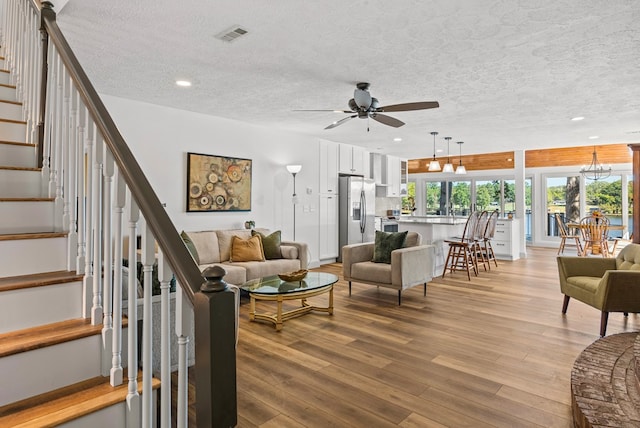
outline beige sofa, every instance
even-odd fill
[[[432,279],[435,257],[435,245],[421,245],[421,235],[415,232],[409,232],[406,238],[404,248],[398,249],[391,252],[391,263],[376,263],[372,261],[374,253],[374,242],[348,245],[342,247],[343,272],[344,278],[349,284],[349,294],[351,294],[351,282],[364,283],[398,290],[398,304],[401,305],[401,294],[403,290],[419,284],[424,284],[424,294],[426,295],[427,282]]]
[[[243,229],[231,229],[229,230],[213,230],[190,232],[185,232],[193,243],[197,252],[199,267],[201,271],[210,266],[219,265],[223,267],[227,273],[223,279],[230,284],[241,285],[247,281],[265,276],[294,271],[308,268],[308,247],[306,243],[287,241],[282,241],[280,247],[282,258],[262,261],[238,262],[231,262],[230,259],[233,236],[237,236],[243,239],[251,238],[251,230]],[[269,235],[270,231],[266,229],[255,229],[265,235]]]

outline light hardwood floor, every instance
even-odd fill
[[[398,307],[396,291],[354,283],[352,297],[348,296],[347,282],[342,281],[340,264],[325,265],[317,270],[338,273],[341,279],[335,286],[335,315],[311,314],[285,322],[283,330],[277,333],[271,324],[248,321],[248,299],[242,301],[237,366],[239,427],[523,427],[572,427],[570,404],[570,373],[574,360],[583,349],[598,338],[600,313],[596,310],[572,299],[566,317],[561,314],[562,296],[559,290],[555,249],[528,248],[528,258],[512,262],[499,261],[499,267],[468,281],[462,272],[429,282],[426,298],[420,286],[403,293],[402,306]],[[622,314],[611,314],[608,334],[639,329],[640,319],[631,314],[626,325]],[[317,296],[318,303],[326,303],[326,296]]]

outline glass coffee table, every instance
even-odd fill
[[[263,320],[273,323],[278,332],[282,329],[284,321],[314,311],[318,311],[333,314],[333,286],[338,280],[337,276],[329,273],[319,272],[308,272],[304,279],[297,281],[289,282],[281,280],[277,275],[269,276],[252,280],[245,283],[240,288],[248,292],[250,297],[250,321]],[[277,301],[276,314],[256,313],[256,301]],[[327,307],[318,307],[309,304],[305,299],[329,292],[329,303]],[[283,312],[283,301],[301,299],[301,307],[293,310]]]

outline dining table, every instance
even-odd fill
[[[602,254],[602,243],[597,239],[593,239],[591,247],[591,255],[598,255]],[[568,229],[574,229],[581,230],[586,229],[590,227],[590,225],[581,223],[570,222],[566,224]],[[608,236],[608,231],[619,230],[625,231],[627,226],[621,225],[610,225],[604,225],[606,232],[605,236]],[[586,257],[586,248],[581,255]],[[606,253],[605,256],[609,256]]]

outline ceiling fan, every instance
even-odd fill
[[[418,110],[425,109],[438,108],[440,104],[436,101],[418,102],[380,106],[378,100],[370,95],[369,88],[370,84],[365,82],[361,82],[356,84],[353,97],[348,103],[350,110],[296,110],[299,111],[332,111],[350,114],[350,116],[336,121],[323,129],[330,129],[335,128],[356,117],[363,119],[370,118],[388,126],[397,127],[402,127],[405,123],[395,118],[381,113]]]

